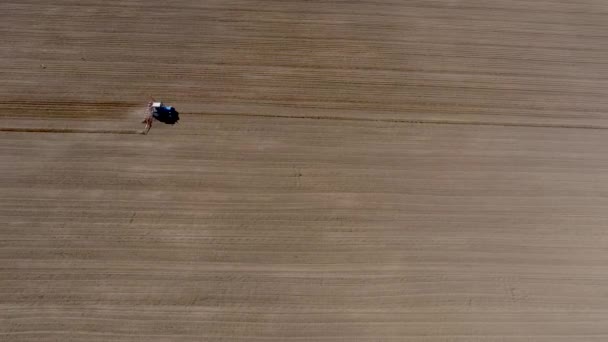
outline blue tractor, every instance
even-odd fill
[[[166,124],[170,124],[172,125],[176,123],[179,119],[179,114],[174,107],[170,106],[166,106],[161,102],[152,102],[151,110],[151,114],[153,117],[155,119]]]
[[[170,106],[165,106],[162,102],[158,102],[153,99],[148,104],[147,115],[145,119],[141,122],[146,124],[146,127],[142,133],[147,134],[151,127],[154,120],[157,120],[166,124],[174,125],[179,119],[179,113],[174,107]]]

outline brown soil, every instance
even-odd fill
[[[608,156],[608,9],[603,1],[516,0],[348,1],[193,0],[173,1],[8,0],[0,3],[0,228],[0,341],[377,341],[524,342],[606,341],[608,337]],[[151,95],[179,108],[182,120],[174,127],[156,123],[148,136],[137,135],[146,100]]]

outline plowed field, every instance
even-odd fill
[[[291,341],[524,342],[607,341],[608,335],[608,8],[605,1],[524,0],[364,0],[360,1],[182,0],[175,1],[5,0],[0,3],[0,341]],[[179,109],[182,118],[175,127],[156,123],[148,135],[138,134],[145,104],[151,95]]]

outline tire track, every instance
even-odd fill
[[[323,120],[348,121],[369,122],[403,123],[404,124],[424,124],[447,125],[480,126],[515,127],[544,128],[578,129],[595,130],[608,130],[608,126],[594,125],[551,124],[541,123],[523,123],[501,122],[477,121],[463,121],[441,120],[424,120],[402,119],[378,118],[380,119],[368,118],[346,117],[321,115],[317,116],[305,115],[287,115],[265,114],[236,114],[214,113],[205,113],[202,115],[213,116],[228,116],[251,117],[277,118],[286,119],[300,119]]]
[[[139,130],[110,130],[88,129],[61,128],[18,128],[0,127],[0,132],[30,133],[52,133],[75,134],[144,134]]]

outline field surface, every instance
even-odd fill
[[[234,0],[180,1],[5,0],[0,3],[0,241],[0,341],[252,341],[561,342],[608,341],[608,4],[604,1],[524,0],[368,0],[356,1]],[[156,123],[147,137],[138,133],[145,103],[151,95],[179,108],[182,120],[174,127]]]

